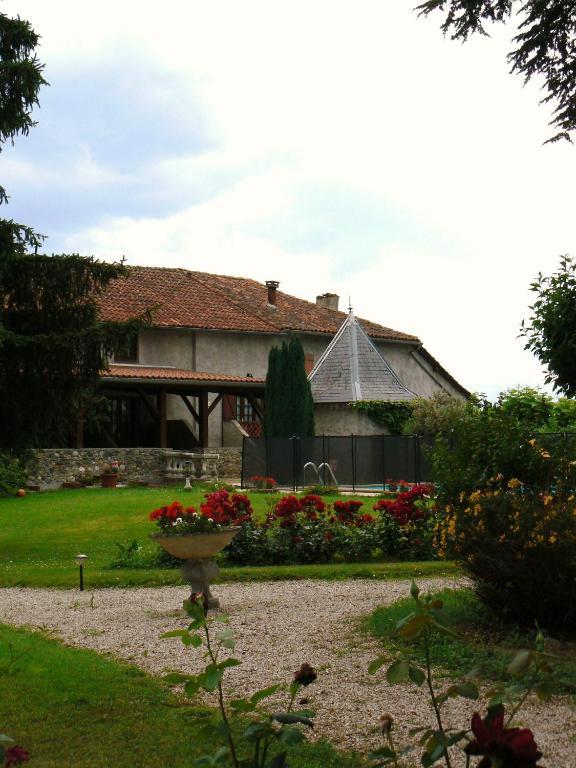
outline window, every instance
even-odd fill
[[[114,396],[108,399],[108,430],[110,435],[114,441],[119,447],[132,445],[132,440],[135,416],[134,410],[135,404],[132,398]]]
[[[314,354],[310,353],[305,353],[305,371],[307,375],[313,370],[314,366]]]
[[[120,363],[138,363],[138,334],[136,333],[130,336],[116,351],[113,358],[113,362]]]
[[[239,421],[254,421],[255,419],[254,411],[253,407],[246,397],[237,397],[236,404],[236,419]]]

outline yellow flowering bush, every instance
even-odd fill
[[[473,580],[482,599],[501,615],[522,624],[533,625],[535,621],[542,627],[567,630],[576,628],[576,496],[569,484],[559,481],[548,490],[538,491],[527,489],[519,478],[506,478],[497,474],[481,489],[460,494],[457,500],[445,505],[445,514],[435,528],[435,542],[439,556],[460,558]]]

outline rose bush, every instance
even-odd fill
[[[194,506],[184,507],[178,500],[159,508],[150,513],[149,519],[155,522],[163,535],[185,535],[193,533],[215,530],[223,527],[238,526],[251,521],[253,512],[248,496],[241,494],[230,495],[225,489],[204,495],[205,501],[201,504],[199,513]]]
[[[249,478],[249,483],[253,486],[253,490],[264,491],[273,491],[277,485],[277,481],[272,477],[263,476],[259,475],[256,475]]]
[[[510,680],[487,691],[487,712],[483,718],[477,711],[473,714],[469,728],[459,729],[447,723],[448,713],[443,710],[446,702],[459,698],[478,701],[481,694],[476,680],[479,670],[472,671],[467,678],[450,682],[443,690],[441,680],[436,678],[433,664],[435,643],[443,635],[458,636],[442,622],[443,600],[430,593],[421,596],[419,588],[413,581],[410,592],[413,600],[412,611],[397,622],[394,637],[397,644],[396,657],[390,665],[389,648],[368,666],[369,674],[375,674],[386,664],[386,680],[391,685],[410,683],[427,690],[434,721],[424,722],[408,731],[412,741],[402,746],[395,744],[394,719],[389,713],[380,717],[380,728],[385,745],[369,754],[373,768],[412,768],[416,763],[416,752],[421,752],[418,764],[428,768],[442,764],[449,768],[453,768],[455,759],[465,757],[466,768],[544,768],[536,764],[542,755],[530,729],[514,727],[513,721],[530,695],[534,694],[543,702],[560,691],[554,665],[555,657],[547,651],[544,635],[539,631],[534,648],[518,650],[507,669]]]
[[[433,504],[429,496],[432,491],[431,486],[416,486],[404,494],[399,494],[399,502],[380,500],[374,507],[372,513],[363,512],[364,502],[355,500],[340,500],[328,505],[318,494],[308,494],[300,497],[294,494],[283,495],[270,510],[263,525],[248,520],[225,553],[226,561],[236,565],[283,564],[368,561],[391,555],[419,559],[433,556],[432,543],[434,525]]]

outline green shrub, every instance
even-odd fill
[[[11,496],[15,495],[19,488],[23,487],[26,482],[26,474],[24,466],[20,459],[9,453],[0,453],[0,496]]]
[[[317,484],[308,487],[303,490],[303,495],[311,495],[326,496],[337,495],[339,492],[339,488],[335,486]]]
[[[174,557],[163,549],[158,548],[153,551],[145,550],[138,540],[134,539],[126,545],[116,542],[117,554],[108,567],[112,569],[135,569],[144,570],[152,568],[176,568],[182,566],[182,560]]]
[[[227,562],[242,566],[247,565],[262,565],[267,564],[268,558],[268,548],[266,538],[266,531],[264,527],[252,521],[243,523],[240,527],[240,530],[228,545],[222,556]]]
[[[417,398],[411,402],[411,411],[410,416],[405,423],[402,432],[407,435],[413,434],[428,435],[445,434],[450,433],[454,423],[460,419],[472,404],[443,392],[437,392],[430,398]]]
[[[379,535],[379,527],[375,524],[359,527],[355,527],[342,525],[338,525],[335,529],[333,542],[340,559],[350,562],[365,562],[374,558],[375,554],[382,554],[381,543]]]
[[[507,407],[505,398],[501,397],[495,405],[486,400],[468,406],[453,422],[450,431],[438,435],[430,454],[432,465],[432,476],[442,502],[451,503],[457,500],[461,493],[469,494],[478,489],[487,487],[491,478],[501,474],[505,481],[519,477],[526,487],[536,491],[548,488],[553,481],[559,462],[564,459],[565,449],[570,447],[558,436],[539,436],[537,440],[547,442],[549,456],[534,450],[533,444],[536,427],[535,422],[519,419],[516,409]]]
[[[476,586],[476,590],[481,599],[500,616],[525,626],[534,626],[535,622],[544,628],[564,631],[576,629],[576,499],[560,480],[555,492],[536,492],[526,488],[516,478],[506,482],[497,476],[487,488],[462,495],[457,503],[447,505],[445,517],[439,522],[436,533],[439,552],[443,555],[450,554],[460,558]]]

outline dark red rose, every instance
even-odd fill
[[[208,598],[204,593],[200,592],[192,592],[190,596],[190,601],[193,603],[201,603],[204,611],[204,615],[207,616],[209,608]]]
[[[294,674],[294,681],[300,685],[307,686],[314,682],[317,678],[317,674],[311,665],[307,663],[303,663],[300,668]]]
[[[483,760],[479,763],[478,768],[493,768],[497,766],[501,768],[539,768],[537,763],[542,754],[538,749],[531,729],[509,728],[504,728],[504,712],[502,711],[490,719],[482,719],[478,713],[473,714],[471,726],[473,733],[476,738],[466,746],[465,751],[467,755],[484,756]]]
[[[394,721],[391,715],[385,714],[379,718],[380,722],[380,726],[381,732],[384,737],[387,737],[390,733],[392,729]]]
[[[29,754],[26,750],[19,746],[13,746],[5,750],[4,764],[5,768],[10,768],[13,766],[18,766],[26,762],[29,762]]]

